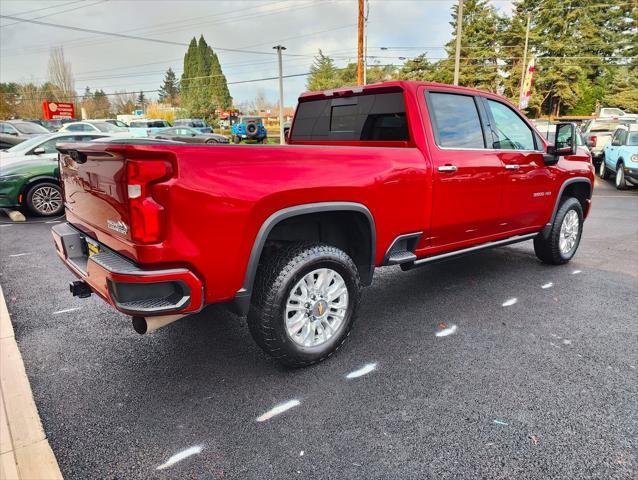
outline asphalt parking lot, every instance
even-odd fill
[[[56,257],[49,232],[51,224],[39,218],[20,225],[0,217],[0,279],[43,425],[66,479],[230,478],[247,479],[290,478],[407,479],[444,478],[598,478],[638,478],[638,191],[619,192],[599,179],[592,210],[577,257],[567,266],[551,267],[537,262],[530,242],[407,272],[396,268],[378,269],[372,288],[366,289],[354,334],[338,354],[317,367],[289,371],[265,356],[251,340],[245,321],[216,306],[148,336],[137,336],[127,319],[95,297],[81,301],[68,294],[69,272]],[[289,410],[259,423],[256,419],[280,404],[295,400]],[[347,374],[367,366],[359,378],[347,378]]]

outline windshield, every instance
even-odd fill
[[[44,141],[49,136],[36,136],[20,143],[6,150],[6,152],[18,152],[28,150],[38,145]]]
[[[47,129],[38,124],[27,122],[21,122],[19,123],[11,123],[11,125],[15,127],[20,133],[27,134],[40,134],[51,133]]]
[[[107,122],[92,122],[92,125],[102,132],[113,133],[122,132],[126,130]]]
[[[638,132],[631,132],[628,137],[627,144],[629,146],[638,146]]]

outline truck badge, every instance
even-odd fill
[[[121,234],[126,235],[128,232],[128,227],[124,222],[120,220],[116,221],[112,220],[107,220],[107,227],[112,230]]]

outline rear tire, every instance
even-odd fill
[[[51,216],[62,215],[64,208],[64,204],[62,198],[62,194],[59,185],[51,182],[41,182],[29,188],[27,192],[25,202],[30,212],[40,216]]]
[[[295,243],[272,254],[259,268],[248,317],[248,326],[255,341],[264,351],[285,365],[293,367],[304,367],[324,360],[337,351],[349,336],[360,300],[361,284],[357,268],[351,258],[338,248],[323,244]]]
[[[241,136],[240,138],[237,134],[236,136],[233,136],[233,143],[238,144],[241,142]]]
[[[609,177],[609,171],[606,166],[605,161],[605,159],[604,154],[601,159],[601,164],[600,162],[598,173],[600,178],[606,181]]]
[[[615,184],[617,189],[620,190],[624,190],[628,188],[627,182],[624,173],[624,166],[623,162],[619,162],[617,166],[615,178]]]
[[[218,141],[213,139],[210,139],[205,142],[207,144],[218,144]]]
[[[557,212],[555,218],[548,235],[544,231],[538,234],[534,239],[534,249],[538,258],[545,263],[556,265],[560,265],[569,262],[576,252],[578,248],[582,234],[583,224],[583,210],[579,201],[576,198],[570,197],[564,200]]]

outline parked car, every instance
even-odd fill
[[[613,134],[616,129],[621,123],[618,119],[594,119],[586,122],[583,128],[583,134],[592,154],[592,159],[595,166],[598,167],[601,162],[605,145],[610,141]]]
[[[548,142],[553,142],[555,136],[557,123],[546,120],[531,120],[535,127]],[[586,141],[580,127],[576,127],[577,134],[576,138],[577,146],[580,147],[589,148],[591,144]]]
[[[634,186],[638,185],[638,124],[632,122],[631,124],[621,125],[615,130],[611,141],[604,148],[603,157],[599,167],[599,175],[602,179],[606,179],[614,173],[616,188],[620,190],[625,189],[630,185]]]
[[[33,120],[27,120],[30,122],[35,123],[45,128],[50,132],[56,132],[66,123],[74,122],[77,120],[71,119],[57,119],[45,120],[35,119]]]
[[[498,95],[467,88],[421,82],[394,81],[360,87],[301,95],[287,145],[206,148],[201,145],[125,145],[69,144],[59,146],[61,171],[69,222],[56,225],[52,231],[57,253],[78,279],[72,285],[72,294],[83,297],[95,293],[132,318],[137,332],[146,333],[215,303],[225,303],[241,314],[248,314],[249,331],[262,349],[289,366],[306,366],[326,359],[344,343],[352,328],[363,285],[370,285],[376,266],[399,265],[406,270],[485,249],[533,239],[536,256],[548,264],[565,264],[575,256],[590,208],[594,174],[588,150],[577,147],[574,123],[557,124],[554,146],[550,146],[516,107]],[[95,177],[103,188],[94,188]]]
[[[227,136],[211,133],[201,133],[196,129],[188,127],[178,127],[177,126],[161,130],[150,137],[161,139],[174,140],[189,143],[203,143],[208,144],[229,143],[229,140]]]
[[[48,134],[52,132],[38,124],[23,120],[9,120],[7,121],[0,121],[0,134],[12,135],[13,136],[25,139],[38,135]]]
[[[630,114],[626,112],[619,108],[608,107],[604,107],[599,110],[598,118],[602,119],[605,118],[610,118],[623,120],[632,119],[638,118],[638,114]]]
[[[232,125],[231,130],[232,138],[234,143],[239,143],[243,140],[257,141],[259,143],[264,143],[267,139],[267,131],[263,124],[263,119],[260,117],[251,117],[245,116],[239,118],[237,122]]]
[[[26,137],[19,137],[2,133],[0,133],[0,151],[4,151],[24,141]]]
[[[139,120],[132,120],[129,125],[129,132],[135,136],[142,137],[152,135],[158,132],[163,129],[171,127],[170,123],[164,120],[158,119],[141,119]]]
[[[98,119],[96,120],[101,121],[109,123],[116,126],[127,130],[128,132],[128,125],[125,123],[119,120],[115,119]]]
[[[26,207],[33,213],[37,215],[48,216],[60,215],[63,210],[63,203],[59,183],[58,166],[56,145],[61,142],[78,141],[88,141],[105,136],[104,134],[84,133],[68,133],[52,133],[31,138],[20,143],[7,150],[0,153],[0,208],[17,208]]]
[[[85,121],[66,123],[58,132],[96,132],[112,134],[127,135],[128,133],[128,129],[119,127],[105,121],[93,120],[85,120]]]
[[[291,127],[291,122],[286,122],[283,124],[284,138],[287,138]]]
[[[181,126],[193,128],[201,133],[212,133],[212,128],[202,119],[178,119],[174,121],[174,126]]]

